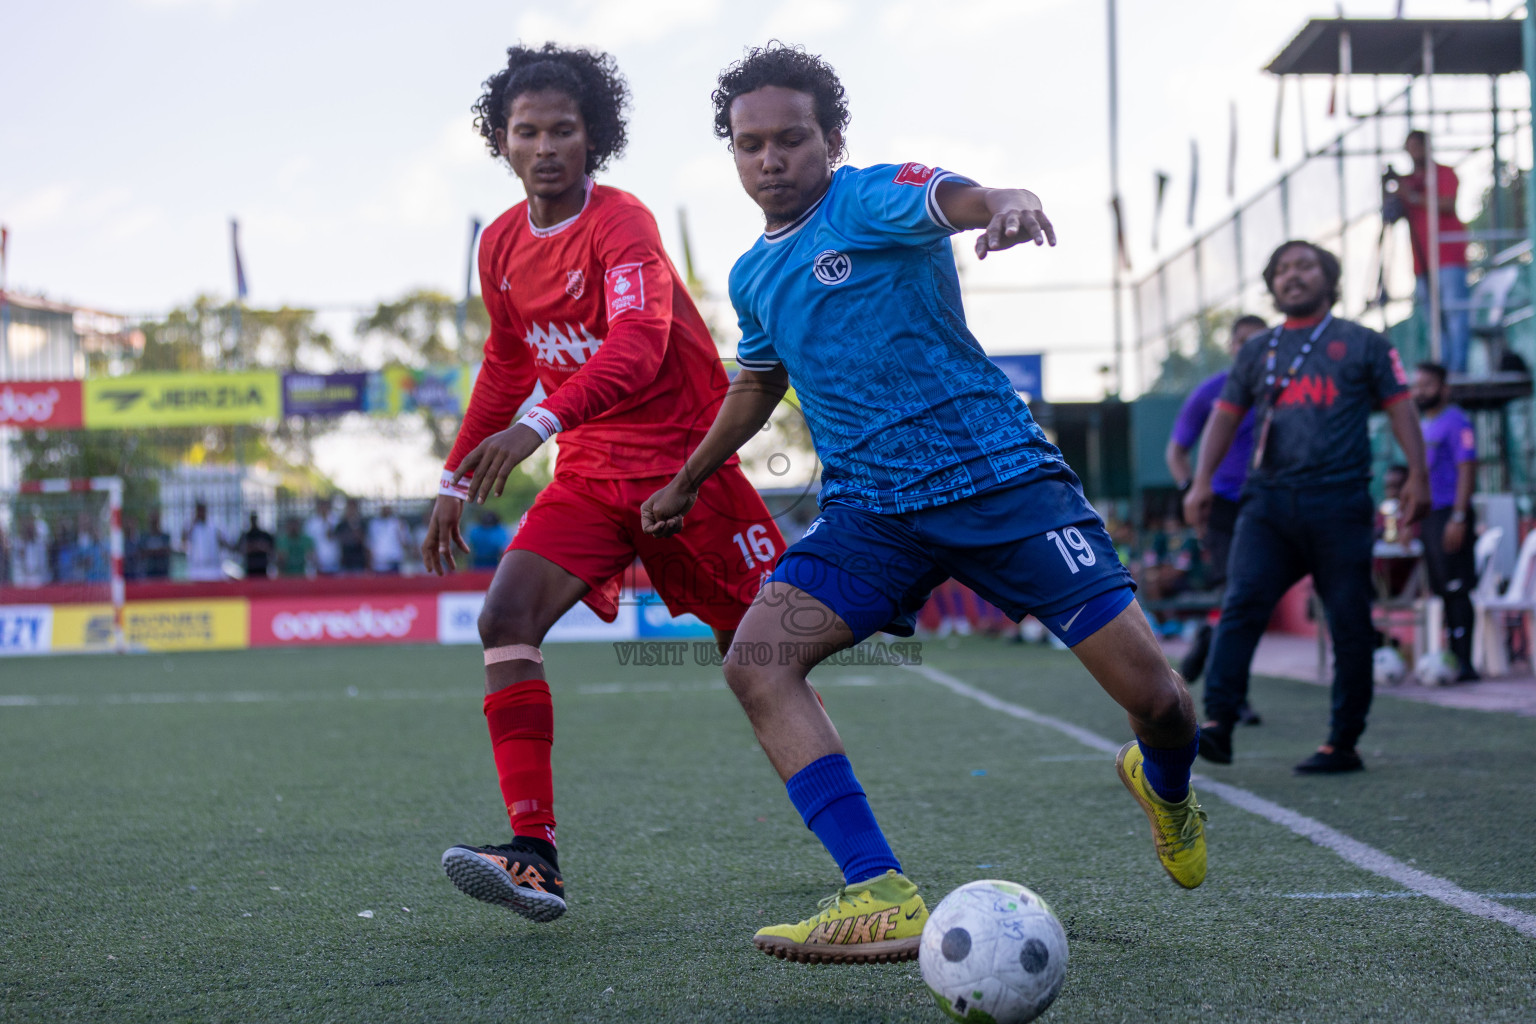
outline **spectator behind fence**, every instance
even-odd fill
[[[123,541],[123,554],[122,571],[124,579],[138,579],[142,577],[142,568],[139,558],[140,546],[142,533],[137,516],[124,516],[122,529]]]
[[[59,579],[80,582],[106,582],[110,577],[110,573],[106,546],[98,536],[95,526],[88,515],[82,513],[77,518],[74,539],[67,549],[69,572],[60,571]],[[65,552],[61,552],[61,567],[64,561]]]
[[[239,537],[239,548],[244,560],[245,579],[269,577],[275,540],[272,534],[262,529],[256,512],[250,512],[249,529]]]
[[[316,497],[314,510],[304,523],[304,532],[312,541],[317,571],[323,575],[332,575],[340,571],[340,549],[332,534],[336,522],[332,507],[332,499],[328,497]]]
[[[1474,612],[1470,597],[1477,577],[1472,545],[1476,534],[1472,497],[1475,486],[1477,456],[1473,424],[1462,409],[1451,403],[1445,366],[1426,361],[1417,367],[1413,396],[1420,411],[1431,495],[1431,510],[1424,519],[1421,537],[1430,589],[1444,602],[1450,649],[1458,664],[1458,683],[1479,679],[1471,661]]]
[[[160,511],[156,509],[149,512],[147,528],[140,534],[138,545],[138,565],[143,578],[153,580],[157,579],[161,580],[169,578],[172,546],[170,535],[162,528]]]
[[[332,529],[330,536],[338,547],[340,571],[347,573],[367,572],[370,567],[370,559],[367,522],[362,515],[359,502],[354,497],[346,500],[343,516]]]
[[[19,517],[12,543],[11,567],[13,580],[18,587],[41,587],[51,582],[48,546],[46,535],[35,515],[26,512]]]
[[[1466,371],[1470,338],[1470,317],[1466,242],[1460,237],[1448,240],[1449,236],[1463,236],[1467,230],[1455,212],[1459,180],[1453,168],[1435,163],[1438,211],[1439,255],[1438,281],[1442,332],[1441,362],[1449,372],[1461,373]],[[1418,130],[1408,133],[1404,148],[1413,161],[1413,172],[1398,179],[1400,196],[1408,224],[1416,283],[1416,300],[1420,314],[1428,324],[1430,313],[1429,288],[1429,234],[1427,175],[1429,138],[1426,132]]]
[[[381,509],[379,515],[368,521],[367,542],[373,571],[381,573],[400,573],[405,554],[412,541],[409,528],[395,513],[394,506],[386,504]]]
[[[1254,414],[1254,455],[1235,529],[1228,581],[1208,671],[1205,722],[1199,734],[1199,756],[1223,765],[1232,762],[1232,730],[1247,694],[1252,656],[1277,604],[1291,586],[1309,573],[1326,612],[1336,654],[1328,741],[1294,769],[1301,774],[1349,772],[1364,768],[1355,746],[1365,727],[1373,689],[1372,528],[1370,413],[1383,406],[1411,471],[1403,495],[1403,522],[1410,523],[1429,507],[1422,436],[1398,353],[1383,335],[1330,314],[1339,297],[1340,263],[1334,255],[1311,243],[1290,240],[1273,252],[1262,276],[1286,322],[1241,351],[1206,429],[1195,479],[1185,499],[1186,520],[1200,529],[1208,520],[1213,497],[1212,478],[1249,408]]]
[[[223,549],[227,546],[224,538],[216,526],[208,520],[208,511],[205,502],[196,502],[193,520],[184,533],[183,542],[186,555],[187,579],[191,581],[215,581],[224,579],[223,561]]]
[[[471,564],[473,569],[495,569],[510,542],[510,535],[497,513],[486,509],[481,515],[477,524],[469,532],[468,540],[471,551]]]
[[[280,576],[292,578],[312,575],[315,570],[315,547],[313,539],[304,531],[302,522],[295,516],[290,516],[284,520],[282,533],[275,540],[277,569]]]

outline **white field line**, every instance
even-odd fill
[[[307,691],[235,691],[181,694],[0,694],[0,708],[97,708],[113,705],[275,705],[323,700],[458,700],[472,693],[437,689],[385,689],[357,691],[350,690],[314,689]],[[726,688],[722,679],[697,683],[583,683],[575,688],[580,697],[604,697],[615,694],[690,694]],[[885,680],[872,676],[847,676],[822,680],[816,686],[901,686],[904,680]]]
[[[1412,891],[1403,891],[1381,892],[1364,890],[1353,892],[1309,892],[1280,894],[1281,898],[1297,900],[1358,900],[1416,898],[1425,898],[1425,894]],[[1511,899],[1536,900],[1536,892],[1491,892],[1480,895],[1494,899]]]
[[[82,696],[78,695],[0,695],[0,708],[15,707],[55,707],[194,704],[240,704],[362,700],[369,701],[461,699],[466,694],[440,690],[429,691],[390,690],[356,692],[332,691],[256,692],[251,691],[107,694]]]
[[[1513,909],[1406,864],[1327,825],[1243,789],[1196,774],[1201,790],[1218,796],[1229,803],[1279,825],[1339,855],[1347,862],[1468,914],[1500,922],[1529,937],[1536,938],[1536,915]],[[927,665],[905,666],[940,686],[1008,716],[1055,729],[1102,753],[1114,753],[1122,745],[1071,723],[1013,704]]]
[[[475,695],[470,691],[420,690],[346,691],[323,690],[319,691],[248,691],[75,695],[55,694],[33,695],[0,695],[0,708],[191,704],[236,704],[363,700],[385,701],[459,699]],[[723,679],[708,682],[604,683],[583,684],[576,687],[576,694],[584,696],[656,693],[683,693],[727,690]],[[857,687],[903,685],[903,680],[886,681],[870,676],[855,675],[841,678],[831,677],[817,683],[822,687]]]

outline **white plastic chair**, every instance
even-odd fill
[[[1495,676],[1506,674],[1509,667],[1505,631],[1505,616],[1512,613],[1524,616],[1536,613],[1536,529],[1526,535],[1521,545],[1509,586],[1502,594],[1485,595],[1481,579],[1473,594],[1475,616],[1474,647],[1479,671],[1486,675]]]

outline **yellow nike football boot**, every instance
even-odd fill
[[[1142,754],[1136,741],[1132,740],[1120,749],[1115,760],[1119,777],[1141,806],[1150,822],[1157,855],[1166,872],[1179,885],[1188,889],[1198,887],[1204,880],[1207,868],[1207,854],[1203,824],[1209,818],[1198,803],[1192,786],[1184,800],[1176,803],[1165,801],[1154,792],[1145,778]]]
[[[820,901],[818,915],[798,923],[765,927],[754,935],[753,942],[761,951],[781,959],[807,963],[883,963],[916,960],[922,931],[929,913],[915,885],[893,869],[884,875],[853,884]]]

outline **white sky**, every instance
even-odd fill
[[[629,151],[602,179],[634,192],[655,211],[668,247],[680,258],[677,209],[688,209],[697,266],[708,284],[722,291],[730,265],[761,229],[760,214],[740,189],[724,145],[712,138],[709,95],[718,72],[750,46],[776,36],[820,52],[839,70],[851,98],[850,163],[916,161],[953,168],[987,183],[1034,189],[1059,228],[1060,247],[962,263],[968,286],[1108,281],[1110,266],[1105,4],[1083,0],[775,0],[757,5],[710,0],[563,0],[559,3],[239,0],[0,0],[0,222],[11,228],[10,287],[118,312],[157,313],[202,293],[232,293],[227,219],[238,216],[252,304],[332,308],[327,321],[349,330],[351,311],[421,286],[461,290],[470,215],[488,220],[523,197],[517,181],[483,149],[468,109],[512,42],[556,40],[612,50],[635,92]],[[1190,139],[1200,141],[1203,180],[1197,227],[1209,226],[1232,209],[1224,194],[1229,102],[1240,115],[1237,199],[1252,195],[1300,157],[1299,103],[1287,95],[1282,163],[1270,156],[1277,81],[1260,70],[1311,16],[1333,16],[1333,0],[1120,0],[1122,182],[1138,278],[1154,265],[1147,248],[1154,169],[1174,175],[1162,224],[1164,255],[1191,237],[1184,224]],[[1098,396],[1114,330],[1105,292],[970,297],[971,324],[990,352],[1046,351],[1046,396],[1058,400]],[[1491,7],[1480,0],[1406,0],[1407,16],[1486,17]],[[1308,133],[1313,146],[1346,124],[1326,117],[1327,81],[1307,82]],[[1350,17],[1391,17],[1398,0],[1345,0]],[[1494,0],[1493,14],[1504,16],[1516,0]]]

